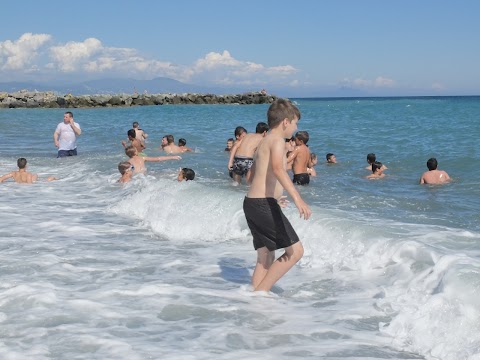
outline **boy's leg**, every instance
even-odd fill
[[[274,262],[267,271],[263,279],[256,287],[255,285],[255,291],[269,291],[278,280],[284,275],[300,260],[303,255],[304,250],[302,245],[299,240],[298,242],[289,247],[285,248],[285,253]],[[257,266],[258,268],[258,261]]]
[[[252,276],[252,284],[255,289],[262,281],[266,275],[273,263],[275,258],[275,251],[270,251],[265,245],[264,247],[257,249],[257,259],[256,266],[254,272]]]

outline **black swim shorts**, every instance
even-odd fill
[[[251,198],[245,197],[243,207],[247,222],[253,237],[253,242],[255,250],[266,246],[271,251],[288,247],[298,242],[299,238],[287,218],[286,218],[277,202],[275,198]]]
[[[303,173],[301,174],[294,174],[293,179],[293,183],[300,185],[308,185],[310,180],[310,175],[307,173]]]

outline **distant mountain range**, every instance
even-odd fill
[[[0,91],[11,93],[22,90],[37,91],[53,91],[61,95],[71,94],[76,95],[109,94],[122,94],[120,93],[132,94],[136,92],[142,95],[145,91],[150,94],[173,93],[188,93],[211,94],[223,95],[228,94],[238,94],[255,91],[260,91],[262,88],[254,88],[243,86],[218,87],[210,86],[206,86],[184,83],[170,78],[162,77],[158,77],[151,80],[140,80],[128,78],[110,78],[80,82],[62,82],[0,82]],[[355,89],[345,87],[324,89],[306,88],[267,88],[267,93],[282,97],[298,98],[305,97],[355,97],[368,96],[368,93]]]
[[[206,93],[221,94],[253,91],[253,89],[235,89],[217,88],[184,83],[170,78],[160,77],[150,80],[139,80],[127,78],[125,79],[115,78],[85,81],[86,82],[56,84],[52,83],[22,82],[0,82],[0,91],[4,91],[10,93],[21,90],[38,91],[53,91],[62,94],[86,95],[89,94],[119,94],[121,93],[132,94],[136,92],[141,93],[147,92],[151,94],[166,93]]]

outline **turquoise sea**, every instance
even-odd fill
[[[298,129],[310,132],[309,148],[318,155],[317,177],[299,191],[314,211],[310,220],[301,220],[293,204],[284,210],[306,247],[304,258],[267,294],[252,293],[249,283],[256,257],[241,206],[247,185],[234,186],[227,172],[228,154],[223,150],[235,127],[241,125],[253,132],[258,121],[266,121],[267,105],[173,105],[127,108],[71,109],[84,134],[78,140],[78,157],[57,159],[52,136],[66,109],[0,109],[0,175],[16,169],[16,158],[27,157],[30,170],[41,177],[35,185],[19,185],[10,181],[0,184],[0,357],[6,359],[449,359],[480,360],[480,97],[294,99],[302,113]],[[185,140],[196,152],[184,154],[182,160],[148,164],[148,173],[121,187],[117,164],[126,159],[121,143],[134,120],[149,134],[146,153],[150,156],[163,155],[157,148],[166,133]],[[453,182],[440,186],[418,185],[429,157],[437,157],[440,169],[448,172]],[[373,152],[388,168],[385,179],[366,181],[366,154]],[[179,167],[192,167],[197,175],[193,182],[176,182]],[[325,165],[325,153],[334,152],[339,164]],[[41,181],[52,174],[60,180],[53,182]]]

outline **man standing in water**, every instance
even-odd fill
[[[58,124],[56,129],[53,135],[54,139],[54,144],[58,149],[58,153],[57,158],[69,156],[77,156],[76,136],[81,136],[81,129],[79,124],[74,121],[72,112],[69,111],[64,114],[63,122]]]
[[[283,188],[287,191],[293,200],[302,218],[308,219],[311,214],[310,208],[303,200],[290,179],[286,169],[285,138],[290,138],[297,128],[297,123],[300,117],[300,111],[289,100],[279,99],[270,106],[267,114],[270,131],[259,143],[252,168],[251,185],[243,203],[243,207],[247,222],[253,236],[254,247],[257,252],[257,262],[252,278],[252,285],[256,291],[267,291],[300,260],[303,255],[304,250],[299,238],[288,220],[283,213],[279,204],[283,203],[282,198]],[[275,249],[285,249],[284,254],[275,260]]]

